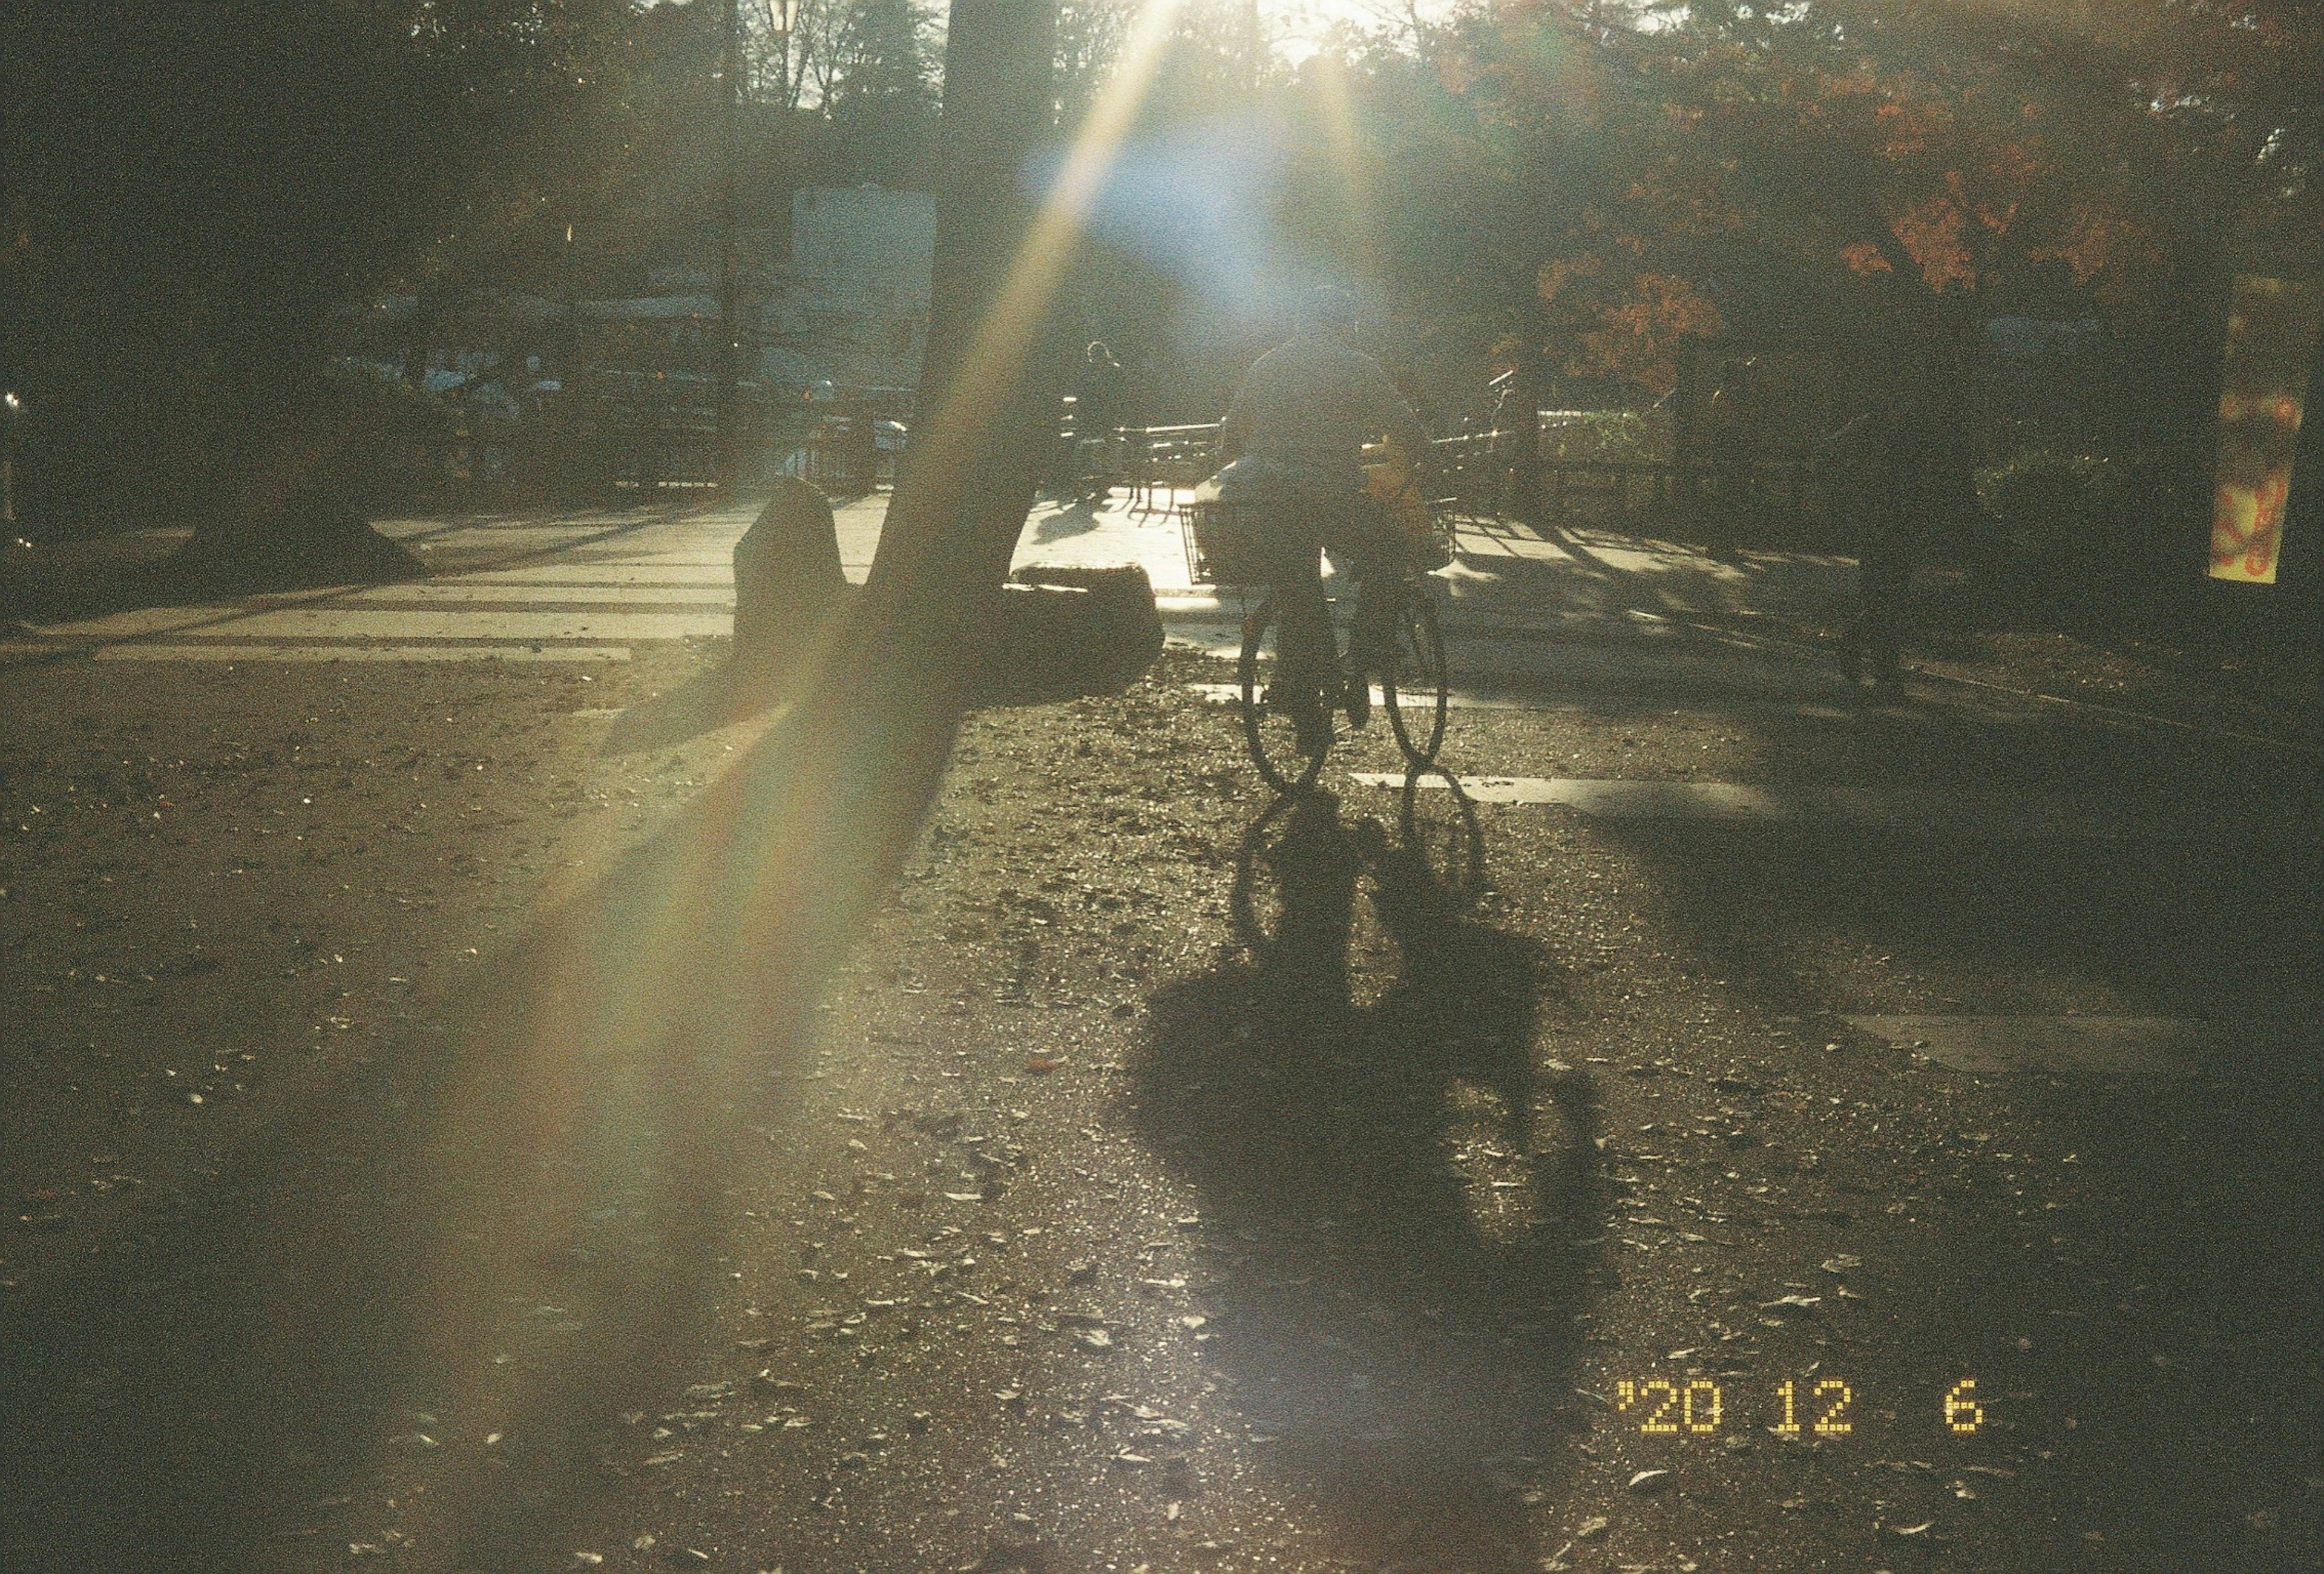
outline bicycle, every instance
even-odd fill
[[[1379,679],[1381,704],[1400,750],[1415,769],[1433,764],[1443,739],[1449,704],[1449,666],[1428,576],[1407,563],[1390,575],[1375,575],[1360,587],[1359,597],[1383,595],[1390,600],[1363,621],[1379,631],[1373,649],[1360,649],[1351,685],[1312,686],[1305,695],[1290,693],[1279,680],[1280,612],[1274,594],[1266,594],[1241,621],[1237,684],[1241,723],[1249,753],[1262,779],[1281,795],[1304,793],[1319,777],[1328,750],[1301,755],[1296,718],[1303,706],[1320,707],[1328,719],[1338,712],[1360,727],[1370,708],[1369,682]],[[1190,576],[1197,583],[1256,583],[1263,577],[1258,542],[1267,525],[1259,505],[1210,502],[1186,505]],[[1332,615],[1332,672],[1347,670],[1338,618]],[[1366,685],[1359,702],[1352,684]]]

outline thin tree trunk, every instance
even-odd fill
[[[1520,308],[1517,355],[1510,398],[1516,429],[1508,439],[1513,444],[1508,475],[1508,511],[1523,522],[1538,528],[1546,522],[1542,474],[1539,413],[1545,400],[1547,383],[1545,352],[1546,319],[1538,293],[1528,290],[1528,298]]]

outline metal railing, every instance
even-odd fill
[[[779,466],[783,474],[798,476],[834,496],[862,496],[883,483],[893,487],[901,454],[900,441],[883,446],[875,424],[853,418],[827,422],[790,448]]]
[[[1650,512],[1678,518],[1746,511],[1755,515],[1820,520],[1829,510],[1830,469],[1804,456],[1742,462],[1684,463],[1665,459],[1574,458],[1545,456],[1537,461],[1542,516],[1554,522],[1582,520],[1626,525]],[[1473,519],[1506,519],[1517,511],[1512,492],[1517,433],[1480,432],[1440,438],[1432,443],[1432,503]]]
[[[836,407],[827,402],[814,405],[815,425],[786,449],[778,467],[782,474],[796,475],[836,496],[862,496],[882,484],[893,486],[917,410],[917,390],[899,386],[842,389]]]
[[[1115,428],[1111,446],[1119,462],[1118,483],[1128,485],[1131,511],[1150,511],[1171,505],[1168,494],[1176,489],[1196,487],[1216,469],[1221,425],[1215,422],[1172,426]]]

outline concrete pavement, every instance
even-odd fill
[[[580,514],[563,519],[384,520],[378,526],[438,568],[432,580],[257,596],[218,604],[151,608],[37,626],[0,649],[0,659],[81,655],[101,659],[457,659],[622,660],[639,645],[717,637],[732,626],[731,553],[752,511],[742,508],[671,514]],[[1688,645],[1703,621],[1838,608],[1850,594],[1852,568],[1834,560],[1793,556],[1721,565],[1678,548],[1578,531],[1550,537],[1513,525],[1472,522],[1458,528],[1461,560],[1441,576],[1452,637],[1475,647],[1462,668],[1477,677],[1554,677],[1575,665],[1528,647],[1614,640],[1653,653]],[[1173,493],[1138,502],[1120,498],[1102,508],[1042,503],[1029,519],[1015,557],[1018,566],[1137,563],[1148,571],[1174,639],[1210,649],[1230,640],[1246,597],[1191,582]],[[859,584],[869,573],[888,499],[880,493],[843,502],[835,511],[843,568]]]

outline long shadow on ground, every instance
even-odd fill
[[[443,1031],[409,1027],[351,1075],[310,1087],[145,1240],[130,1242],[0,1320],[0,1566],[15,1569],[305,1570],[375,1551],[407,1569],[571,1568],[572,1529],[607,1487],[619,1415],[663,1404],[711,1323],[731,1177],[787,1115],[769,1076],[797,1053],[834,956],[918,817],[926,754],[950,748],[942,719],[848,748],[794,714],[763,737],[670,828],[545,912],[531,934],[447,1003]]]
[[[1274,805],[1248,832],[1240,852],[1234,905],[1248,958],[1166,987],[1153,999],[1154,1039],[1134,1065],[1143,1138],[1195,1184],[1225,1251],[1216,1354],[1256,1433],[1275,1437],[1287,1487],[1314,1496],[1355,1539],[1347,1555],[1412,1568],[1533,1569],[1526,1512],[1552,1484],[1569,1430],[1577,1314],[1589,1303],[1601,1232],[1592,1082],[1541,1058],[1537,1009],[1557,972],[1536,943],[1473,921],[1462,909],[1482,869],[1476,817],[1455,794],[1452,820],[1424,824],[1409,790],[1398,834],[1369,819],[1348,824],[1327,793]],[[1381,988],[1356,949],[1393,957]]]
[[[549,546],[527,548],[451,565],[435,564],[417,555],[436,538],[495,524],[525,522],[525,516],[466,515],[434,527],[391,536],[355,520],[304,544],[290,531],[283,541],[261,540],[262,548],[236,557],[175,548],[164,556],[143,550],[142,541],[115,538],[68,543],[34,552],[0,551],[0,616],[42,621],[90,619],[127,612],[236,601],[254,595],[390,584],[452,573],[508,568],[607,544],[699,511],[680,505],[606,516],[591,530]],[[548,524],[569,516],[544,511],[534,522]],[[222,621],[246,615],[248,608],[230,609]]]

